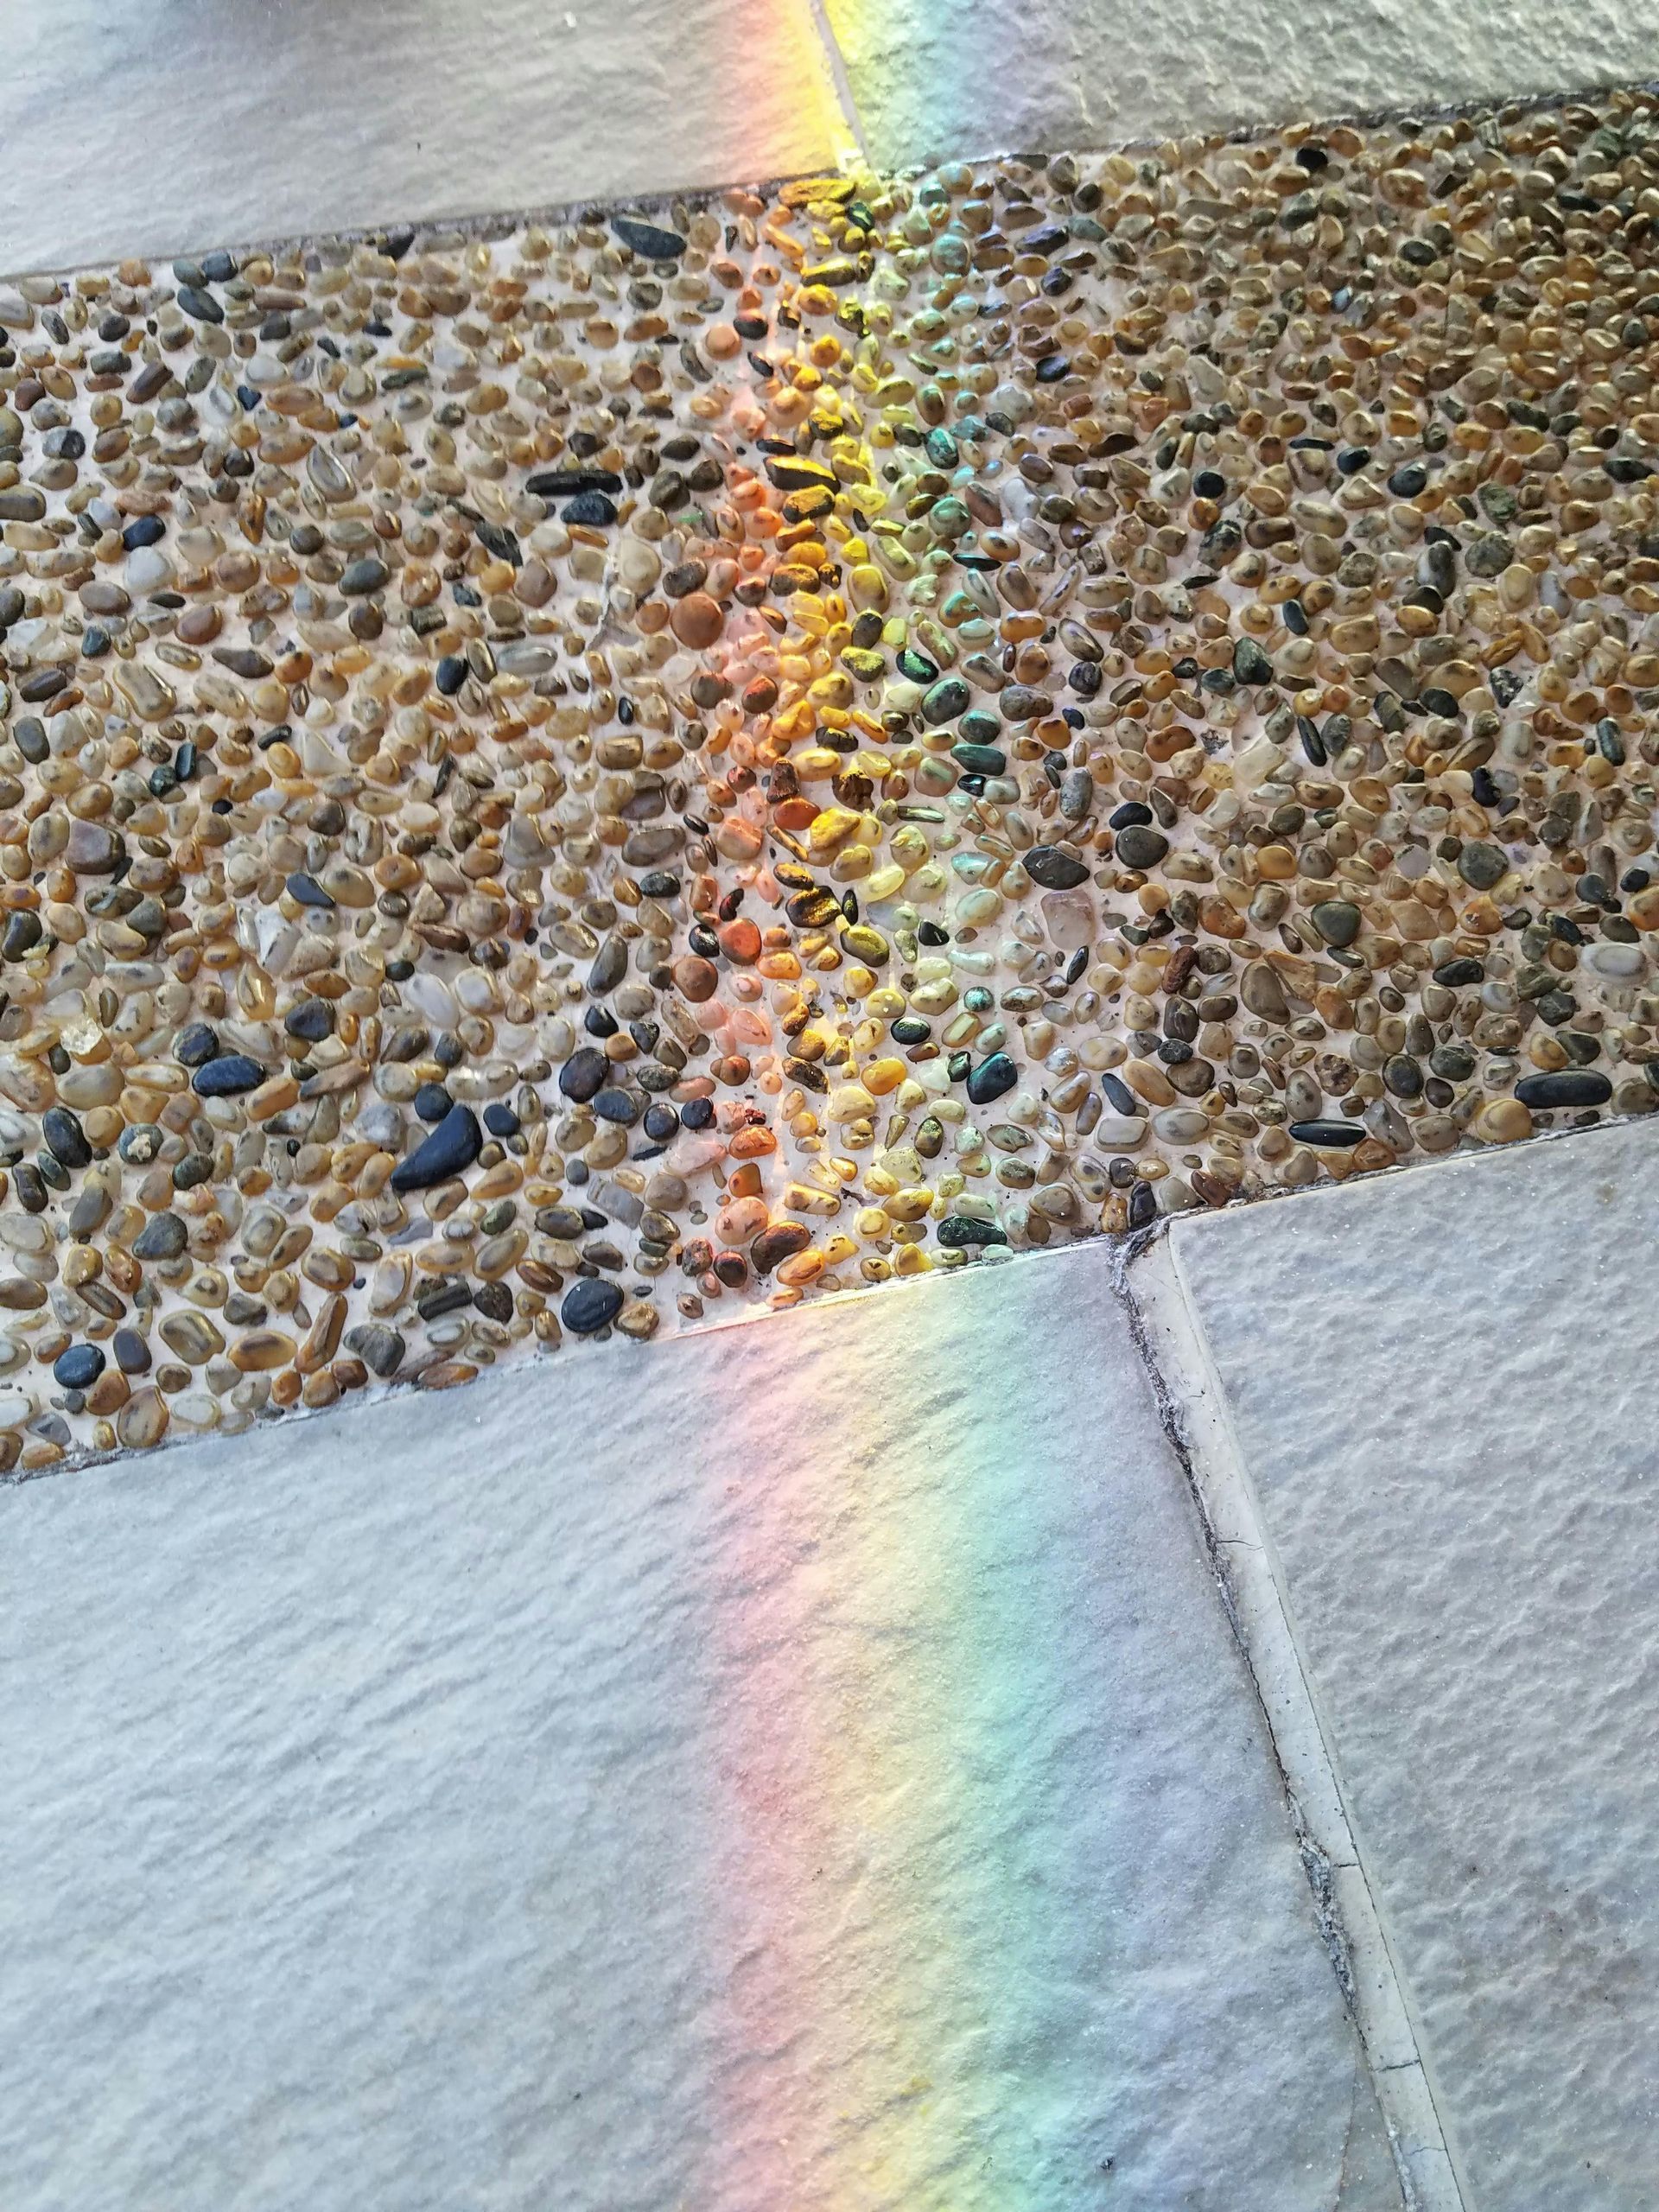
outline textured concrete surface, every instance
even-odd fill
[[[0,213],[0,270],[64,266],[132,253],[178,252],[302,232],[679,189],[809,171],[835,160],[840,118],[818,33],[805,0],[52,0],[51,6],[6,8],[0,84],[0,143],[15,187]]]
[[[0,1920],[0,2164],[8,2212],[276,2212],[470,2207],[690,2212],[1399,2212],[1377,2105],[1316,1925],[1256,1707],[1097,1247],[530,1374],[14,1487],[0,1492],[0,1653],[8,1708]]]
[[[0,211],[0,270],[15,271],[289,234],[623,194],[660,194],[826,167],[850,143],[844,106],[853,109],[868,158],[895,165],[996,149],[1145,141],[1298,118],[1503,98],[1642,79],[1659,68],[1659,8],[1594,0],[1567,10],[1539,0],[1447,11],[1427,1],[1166,0],[1152,10],[1115,0],[54,0],[50,6],[6,9],[0,134],[10,175],[27,181]]]
[[[1634,2212],[1658,2202],[1654,2131],[1659,2094],[1659,1903],[1650,1764],[1659,1719],[1659,1563],[1651,1538],[1659,1391],[1652,1354],[1659,1266],[1659,1129],[1639,1123],[1177,1226],[1175,1255],[1209,1344],[1369,1876],[1415,2012],[1423,2059],[1469,2203],[1484,2212]]]
[[[1139,1253],[1125,1274],[1141,1343],[1181,1440],[1183,1457],[1235,1627],[1258,1692],[1304,1852],[1319,1880],[1345,1967],[1344,1980],[1413,2212],[1471,2212],[1454,2174],[1398,1971],[1354,1839],[1350,1817],[1262,1530],[1260,1510],[1237,1452],[1226,1402],[1173,1257],[1173,1239],[1163,1236]]]
[[[1423,0],[1160,0],[1154,7],[1124,0],[825,0],[868,154],[880,163],[918,162],[969,151],[1147,141],[1317,117],[1396,111],[1642,79],[1659,69],[1659,14],[1652,1],[1590,0],[1568,10],[1536,0],[1448,10]]]

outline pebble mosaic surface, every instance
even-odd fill
[[[1656,766],[1659,762],[1659,102],[1636,95],[1498,117],[810,181],[639,213],[289,247],[0,285],[0,1463],[15,1469],[251,1420],[395,1376],[443,1388],[510,1354],[611,1328],[640,1338],[753,1300],[779,1303],[1659,1103]]]

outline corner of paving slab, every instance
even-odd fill
[[[404,2081],[442,2066],[493,2116],[497,2073],[554,2143],[599,2127],[594,2053],[612,2035],[608,2116],[626,2118],[627,2067],[691,2073],[716,1996],[659,2007],[650,1975],[711,1917],[685,1871],[687,1823],[707,1775],[773,1762],[793,1791],[813,1719],[856,1737],[844,1686],[899,1687],[913,1595],[944,1562],[999,1650],[1044,1648],[1065,1663],[967,1684],[940,1726],[983,1707],[994,1735],[973,1750],[983,1790],[1029,1755],[1028,1715],[1052,1717],[1040,1788],[1007,1801],[1005,1829],[1034,1855],[1056,1803],[1119,1829],[1088,1828],[1069,1891],[1051,1853],[1028,1892],[1071,1899],[1058,1920],[1072,1954],[1027,1962],[1010,1986],[1080,2005],[1091,2032],[1062,2038],[1141,2205],[1165,2207],[1253,2160],[1233,2202],[1395,2212],[1381,2104],[1313,1935],[1245,1673],[1213,1611],[1179,1478],[1163,1447],[1111,1287],[1115,1249],[1099,1239],[887,1290],[773,1314],[773,1328],[708,1332],[493,1376],[437,1405],[416,1401],[177,1454],[134,1479],[14,1492],[10,1630],[40,1694],[22,1702],[69,1771],[31,1788],[11,1895],[45,1966],[23,1991],[64,2040],[22,2036],[11,2108],[46,2180],[28,2205],[102,2146],[68,2127],[77,2068],[124,2081],[141,2119],[116,2155],[200,2158],[204,2139],[240,2156],[242,2114],[302,2043],[318,2079],[305,2155],[353,2123],[349,2163],[425,2140],[359,2119],[352,2101],[406,2012],[464,2001],[498,2024],[456,2054],[429,2037],[396,2050]],[[801,1893],[827,1899],[818,1969],[833,1992],[862,1972],[857,1924],[872,1895],[911,1896],[914,1873],[858,1796],[845,1819],[845,1868],[826,1877],[822,1831],[806,1824]],[[513,1897],[560,1881],[588,1901],[614,1986],[588,1997],[566,1944],[549,1972],[546,1910],[502,1913],[503,1880]],[[920,1839],[972,1888],[995,1862],[950,1802]],[[200,2035],[200,1992],[232,1976],[263,1993],[222,2054]],[[939,1622],[925,1612],[912,1648],[923,1720],[934,1712]],[[687,2119],[659,2094],[637,2133],[678,2161]],[[116,1917],[167,1955],[164,1999],[124,1952]],[[120,1991],[90,1975],[63,1989],[55,1955],[89,1939]],[[930,1769],[910,1738],[902,1801],[957,1768],[954,1753]],[[282,1866],[249,1895],[243,1858],[276,1834]],[[21,2086],[31,2064],[49,2071],[60,2101],[42,2120]],[[754,1691],[711,1700],[714,1674],[753,1668]],[[160,2014],[178,2073],[145,2070]],[[849,1379],[876,1417],[839,1431]],[[868,1677],[823,1658],[849,1637]],[[1094,1363],[1095,1395],[1053,1386]],[[204,2113],[193,2068],[220,2069]],[[106,1816],[64,1818],[77,1789]],[[791,1822],[766,1799],[768,1848]],[[176,2154],[176,2112],[203,2115]],[[635,1390],[606,1387],[636,1353]],[[629,2203],[692,2201],[666,2185]],[[587,2003],[591,2041],[563,2024]],[[1116,2035],[1106,2077],[1089,2053]],[[493,1789],[508,1815],[485,1833]]]
[[[1440,2115],[1445,2106],[1411,1991],[1352,1820],[1334,1731],[1316,1686],[1205,1317],[1267,1294],[1262,1285],[1366,1254],[1366,1294],[1395,1312],[1435,1282],[1435,1235],[1444,1232],[1449,1252],[1471,1239],[1504,1239],[1523,1254],[1545,1239],[1573,1249],[1585,1232],[1586,1206],[1635,1225],[1639,1193],[1650,1192],[1659,1120],[1633,1116],[1429,1162],[1408,1177],[1395,1170],[1216,1212],[1182,1214],[1146,1233],[1117,1258],[1116,1269],[1166,1428],[1186,1474],[1230,1618],[1261,1697],[1332,1963],[1351,2003],[1375,2076],[1409,2204],[1428,2212],[1454,2212],[1470,2201]],[[1421,1211],[1425,1235],[1395,1230],[1380,1258],[1367,1224],[1384,1222],[1403,1205]]]
[[[785,1310],[743,1310],[650,1347],[623,1341],[570,1346],[555,1363],[483,1376],[430,1417],[472,1431],[500,1418],[505,1396],[543,1404],[575,1373],[596,1376],[601,1360],[700,1361],[702,1341],[766,1321],[780,1356],[798,1330],[836,1332],[855,1314],[891,1313],[896,1338],[926,1344],[929,1327],[904,1319],[931,1300],[943,1315],[968,1287],[999,1276],[1007,1285],[996,1310],[1018,1312],[1017,1284],[1035,1284],[1043,1268],[1070,1268],[1081,1282],[1109,1284],[1122,1311],[1164,1432],[1183,1471],[1215,1580],[1264,1719],[1325,1951],[1359,2036],[1370,2081],[1357,2087],[1353,2161],[1337,2207],[1380,2208],[1365,2144],[1384,2133],[1410,2212],[1463,2212],[1469,2201],[1449,2146],[1412,1996],[1357,1833],[1335,1741],[1299,1640],[1295,1617],[1205,1320],[1205,1300],[1252,1296],[1252,1250],[1270,1246],[1282,1268],[1287,1243],[1300,1270],[1370,1245],[1354,1223],[1406,1202],[1452,1224],[1473,1205],[1497,1210],[1521,1246],[1533,1226],[1573,1229],[1587,1200],[1616,1208],[1628,1192],[1643,1188],[1659,1125],[1636,1119],[1429,1163],[1419,1175],[1389,1173],[1292,1194],[1283,1200],[1177,1217],[1122,1243],[1099,1239],[998,1257]],[[1419,1273],[1419,1244],[1395,1233],[1391,1248]],[[409,1390],[378,1394],[403,1400],[404,1424],[417,1418]],[[195,1439],[198,1479],[216,1440]],[[362,1419],[361,1398],[334,1412]],[[1368,2118],[1373,2088],[1379,2118]]]

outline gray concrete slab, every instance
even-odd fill
[[[7,2212],[1386,2212],[1402,2205],[1377,2104],[1321,1939],[1253,1693],[1099,1245],[582,1361],[39,1481],[0,1491],[0,1676],[6,1683],[0,1940],[0,2162]]]
[[[1659,67],[1659,17],[1652,1],[1589,0],[1567,10],[1539,0],[1447,10],[1426,0],[824,0],[867,149],[877,164],[897,165],[995,149],[1031,150],[1078,144],[1136,143],[1319,118],[1421,111],[1645,79]]]
[[[807,172],[833,162],[843,135],[817,23],[799,0],[57,0],[0,10],[0,143],[13,186],[0,213],[0,270],[59,268],[138,253],[169,254],[302,232],[673,191]]]
[[[54,0],[0,10],[0,141],[16,189],[0,211],[0,270],[8,273],[350,227],[705,187],[810,171],[859,149],[879,168],[1001,149],[1145,142],[1295,119],[1514,98],[1642,79],[1654,73],[1659,20],[1655,1],[1586,0],[1569,11],[1540,0],[1448,12],[1428,1],[1166,0],[1151,10],[1118,0]]]
[[[1659,1817],[1653,1809],[1652,1748],[1659,1730],[1659,1554],[1653,1541],[1659,1389],[1653,1356],[1659,1298],[1659,1128],[1639,1122],[1177,1225],[1175,1265],[1195,1310],[1372,1891],[1401,1974],[1436,2108],[1469,2204],[1484,2212],[1632,2212],[1659,2203]]]

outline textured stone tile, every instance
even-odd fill
[[[1479,2212],[1607,2212],[1654,2202],[1653,2112],[1659,2085],[1659,1889],[1652,1849],[1651,1745],[1659,1719],[1659,1570],[1649,1537],[1658,1393],[1650,1356],[1659,1131],[1637,1124],[1300,1200],[1175,1228],[1176,1253],[1219,1373],[1370,1878],[1399,1958],[1448,2144]]]
[[[0,1935],[0,2163],[9,2212],[545,2207],[724,2212],[988,2212],[1102,2205],[1141,2212],[1381,2212],[1401,2204],[1376,2102],[1322,1948],[1251,1689],[1226,1624],[1099,1249],[1054,1256],[544,1371],[23,1485],[0,1494],[0,1616],[10,1727]]]
[[[1251,0],[1222,9],[1209,0],[1171,0],[1151,10],[1109,0],[1083,7],[1057,0],[943,6],[931,0],[825,0],[871,159],[896,165],[996,149],[1033,149],[1111,142],[1145,142],[1301,118],[1410,110],[1640,79],[1652,72],[1651,22],[1605,0],[1567,12],[1530,0],[1497,10],[1433,9],[1427,0],[1376,0],[1358,8]]]
[[[12,176],[28,181],[0,213],[0,270],[31,269],[132,254],[200,250],[223,242],[631,194],[657,194],[816,169],[835,158],[840,120],[810,11],[791,0],[563,0],[549,6],[451,0],[275,0],[225,10],[188,0],[112,9],[95,0],[56,0],[51,8],[11,11],[0,79],[0,136]]]

